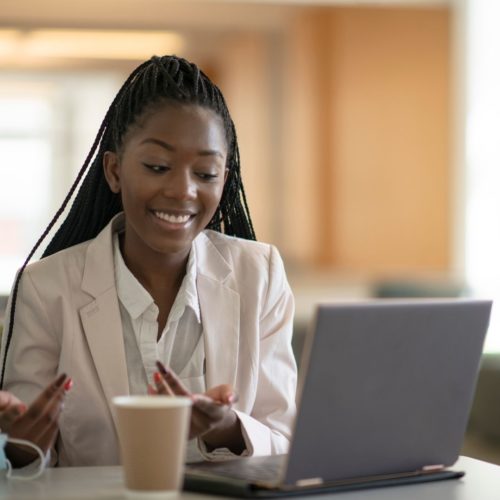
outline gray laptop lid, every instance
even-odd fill
[[[284,484],[294,484],[317,478],[325,482],[357,477],[421,470],[424,466],[451,465],[456,461],[462,442],[473,397],[481,354],[492,302],[468,300],[435,300],[391,301],[319,305],[314,325],[305,344],[298,398],[299,411],[283,480]]]

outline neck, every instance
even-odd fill
[[[132,273],[138,280],[154,297],[160,291],[171,290],[175,289],[177,291],[181,284],[186,272],[186,268],[189,255],[189,249],[185,252],[172,254],[154,253],[149,254],[147,258],[134,252],[133,246],[127,244],[125,233],[120,236],[120,247],[122,255],[126,265]]]

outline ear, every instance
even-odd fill
[[[103,164],[104,174],[107,182],[112,192],[117,194],[121,191],[120,182],[120,164],[118,154],[114,152],[110,151],[105,151],[103,159]]]

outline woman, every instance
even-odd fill
[[[120,462],[111,398],[117,395],[147,393],[150,380],[160,393],[169,382],[156,372],[158,359],[177,373],[185,392],[205,395],[195,398],[191,436],[188,459],[217,458],[236,454],[259,455],[286,452],[295,408],[296,368],[290,344],[293,313],[293,300],[278,252],[272,246],[256,242],[242,186],[235,129],[220,90],[193,64],[175,56],[155,57],[139,66],[128,78],[110,106],[87,159],[65,201],[28,258],[27,262],[62,212],[87,169],[91,165],[68,214],[40,260],[20,270],[14,285],[2,351],[4,387],[28,403],[57,372],[67,372],[74,382],[59,421],[59,435],[51,461],[64,465],[106,465]],[[171,377],[170,388],[179,387]]]

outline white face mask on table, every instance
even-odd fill
[[[5,434],[0,432],[0,471],[7,470],[6,478],[11,479],[26,480],[30,480],[38,478],[44,472],[46,465],[44,454],[42,450],[38,446],[31,442],[23,439],[12,438]],[[18,444],[33,448],[38,454],[40,458],[40,464],[38,470],[34,473],[29,475],[21,474],[14,474],[14,470],[10,462],[7,458],[5,452],[5,447],[7,443]]]

